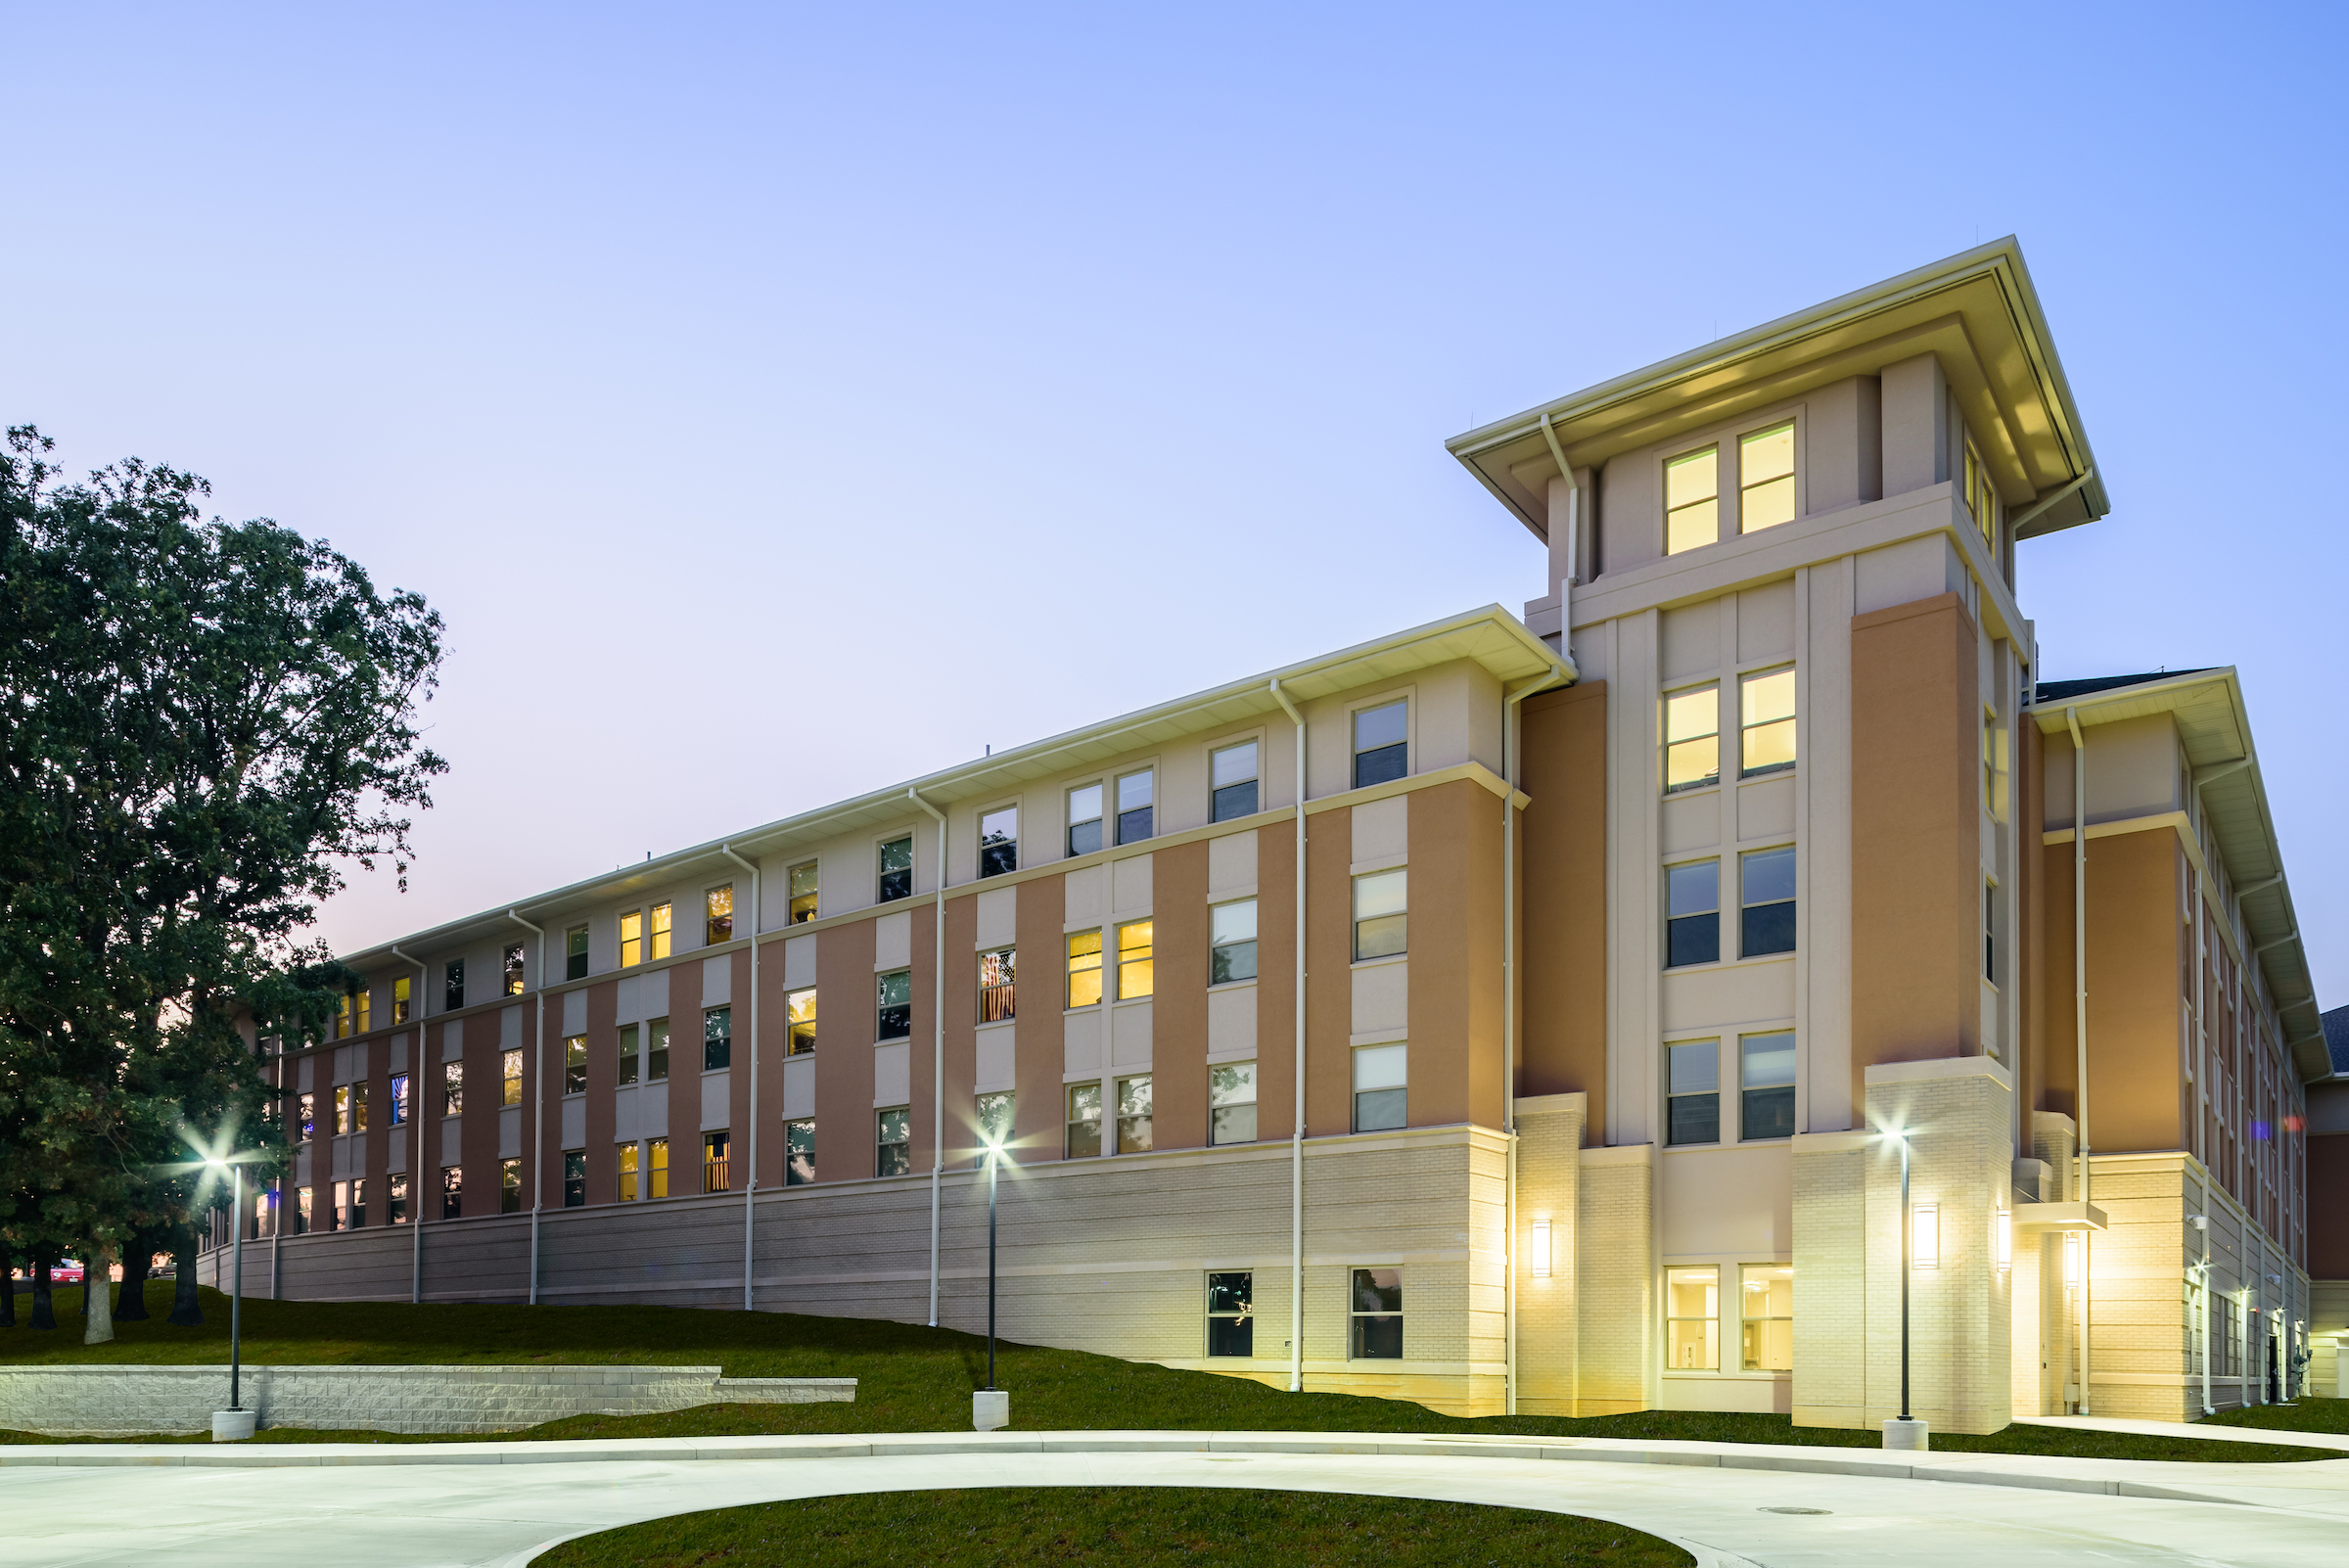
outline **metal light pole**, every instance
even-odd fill
[[[997,1255],[996,1251],[998,1169],[1002,1156],[1001,1135],[995,1129],[983,1125],[980,1130],[987,1147],[989,1218],[988,1234],[988,1386],[972,1393],[974,1430],[990,1431],[1006,1426],[1009,1420],[1009,1393],[996,1387]]]
[[[1912,1219],[1910,1197],[1910,1146],[1904,1132],[1900,1138],[1901,1160],[1902,1254],[1901,1386],[1901,1422],[1911,1420],[1911,1276],[1912,1265]]]
[[[214,1441],[239,1441],[252,1437],[257,1423],[257,1412],[246,1410],[241,1405],[241,1327],[243,1228],[245,1224],[243,1168],[257,1156],[249,1153],[207,1156],[203,1163],[214,1170],[229,1169],[232,1180],[232,1273],[230,1400],[227,1409],[213,1412],[212,1433]]]

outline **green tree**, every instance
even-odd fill
[[[186,1163],[207,1139],[283,1149],[253,1035],[317,1031],[349,976],[303,934],[352,864],[369,871],[386,859],[405,889],[411,810],[429,808],[428,781],[446,766],[423,742],[416,721],[438,679],[442,622],[415,593],[380,593],[355,562],[264,519],[234,524],[203,515],[206,482],[182,471],[128,459],[68,484],[47,458],[52,442],[28,427],[9,430],[0,461],[0,1248],[23,1258],[80,1254],[93,1269],[161,1233],[184,1259],[223,1190]]]

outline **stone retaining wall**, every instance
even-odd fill
[[[717,1366],[319,1365],[244,1367],[239,1397],[262,1426],[422,1434],[506,1431],[578,1414],[646,1415],[715,1403],[853,1402],[855,1378],[722,1378]],[[0,1428],[59,1435],[120,1436],[209,1431],[211,1413],[228,1405],[227,1367],[95,1364],[0,1368]]]

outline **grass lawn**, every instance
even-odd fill
[[[507,1436],[552,1439],[969,1430],[970,1392],[985,1381],[985,1338],[877,1320],[637,1306],[553,1307],[303,1303],[246,1300],[243,1349],[247,1365],[366,1363],[719,1364],[728,1376],[853,1376],[859,1380],[854,1404],[709,1406],[656,1416],[576,1416]],[[1793,1426],[1785,1415],[1669,1411],[1579,1418],[1529,1415],[1469,1419],[1439,1414],[1415,1404],[1338,1394],[1290,1394],[1243,1379],[1005,1342],[999,1346],[999,1382],[1012,1391],[1014,1426],[1028,1430],[1265,1430],[1486,1434],[1691,1440],[1881,1448],[1878,1432]],[[79,1289],[57,1292],[57,1331],[0,1330],[0,1366],[64,1362],[226,1363],[228,1302],[205,1290],[203,1327],[168,1325],[169,1282],[149,1285],[150,1320],[118,1323],[115,1343],[88,1348],[80,1344]],[[1933,1433],[1935,1450],[2144,1459],[2298,1463],[2326,1456],[2302,1448],[2015,1425],[1989,1437]],[[254,1441],[449,1441],[373,1433],[269,1429]],[[0,1433],[0,1442],[57,1442],[23,1433]]]
[[[2208,1424],[2243,1428],[2349,1435],[2349,1399],[2311,1395],[2291,1405],[2261,1406],[2230,1410],[2205,1418]]]
[[[807,1563],[854,1563],[872,1568],[1003,1568],[1093,1562],[1115,1567],[1261,1568],[1272,1562],[1328,1568],[1440,1568],[1539,1563],[1580,1568],[1676,1568],[1693,1563],[1691,1555],[1651,1535],[1603,1521],[1527,1509],[1455,1502],[1221,1488],[1021,1488],[891,1493],[794,1500],[696,1513],[628,1526],[577,1539],[534,1559],[537,1568],[799,1568]]]

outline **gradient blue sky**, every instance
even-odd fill
[[[451,759],[409,894],[361,877],[321,927],[340,945],[372,941],[1312,653],[1543,587],[1539,547],[1442,449],[1457,431],[2010,231],[2023,242],[2117,508],[2107,522],[2024,546],[2020,580],[2052,677],[2231,663],[2241,668],[2323,1000],[2349,994],[2345,704],[2332,665],[2349,552],[2326,490],[2343,445],[2341,8],[2120,6],[1815,7],[438,7],[0,6],[9,64],[0,119],[11,161],[0,420],[39,422],[77,467],[134,453],[209,475],[220,509],[318,533],[445,612],[450,647],[431,740]]]

